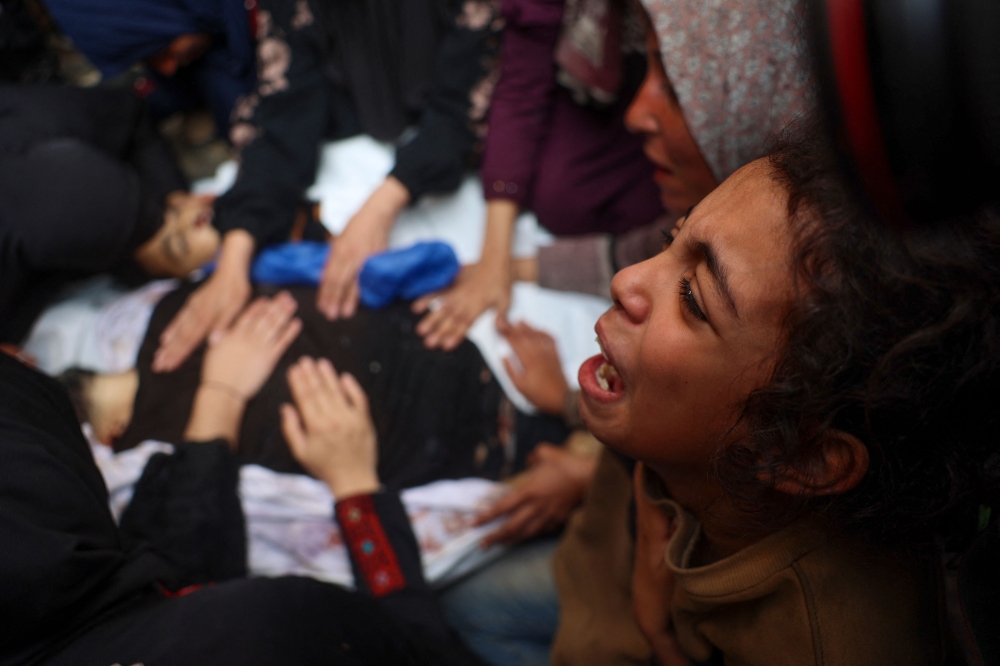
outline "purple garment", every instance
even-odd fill
[[[491,105],[482,171],[486,199],[508,199],[534,211],[542,225],[557,235],[603,232],[619,233],[650,223],[664,212],[653,177],[653,167],[642,152],[642,139],[627,132],[622,119],[632,95],[624,95],[611,109],[599,110],[575,103],[567,90],[557,85],[555,50],[562,26],[563,0],[503,0],[503,13],[506,20],[501,56],[501,71]]]

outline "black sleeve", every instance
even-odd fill
[[[313,19],[306,3],[287,0],[261,0],[259,17],[268,35],[258,42],[258,83],[255,91],[236,105],[230,137],[240,152],[240,166],[235,185],[215,203],[215,224],[221,233],[243,228],[256,238],[258,247],[286,240],[294,222],[296,208],[315,178],[321,141],[325,135],[328,113],[328,91],[323,69],[324,37],[321,29]]]
[[[386,612],[407,632],[409,639],[422,645],[437,656],[439,663],[454,665],[478,665],[483,663],[461,641],[448,625],[438,601],[423,577],[420,552],[407,515],[397,493],[381,491],[372,495],[360,495],[337,501],[335,514],[350,556],[357,591],[377,598]]]
[[[176,445],[174,454],[157,454],[151,457],[135,487],[133,498],[121,519],[120,528],[123,538],[147,544],[150,549],[172,565],[179,575],[170,582],[175,589],[197,584],[221,581],[246,576],[246,542],[245,525],[238,494],[239,470],[237,460],[223,440]]]
[[[459,14],[452,29],[445,37],[438,51],[434,77],[426,105],[414,135],[397,150],[396,164],[391,174],[406,186],[413,202],[426,193],[450,192],[457,189],[466,170],[473,166],[473,156],[483,128],[482,124],[496,69],[499,40],[499,12],[489,4],[489,18],[479,17],[472,26],[463,12]]]

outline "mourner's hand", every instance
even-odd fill
[[[202,383],[211,382],[231,387],[248,399],[254,396],[271,374],[281,357],[302,329],[301,320],[293,317],[297,307],[295,299],[285,290],[272,298],[260,297],[250,304],[230,329],[210,337],[202,369]]]
[[[517,389],[533,404],[541,411],[556,416],[562,416],[569,387],[564,375],[555,342],[551,336],[522,322],[514,325],[504,323],[498,324],[498,331],[505,336],[517,358],[516,365],[510,358],[504,358],[503,362],[509,376]]]
[[[170,372],[178,368],[201,343],[211,334],[218,334],[225,330],[243,308],[250,295],[249,269],[254,249],[254,238],[244,230],[232,230],[225,235],[216,271],[195,292],[190,295],[182,308],[160,336],[160,345],[154,355],[152,366],[153,372]]]
[[[209,345],[202,367],[201,380],[185,435],[187,439],[197,441],[222,438],[234,445],[238,438],[239,427],[246,402],[256,395],[263,384],[272,373],[278,361],[301,330],[301,321],[293,316],[298,304],[287,292],[282,292],[273,298],[259,297],[242,313],[231,328],[210,338]]]
[[[384,250],[387,246],[390,231],[400,211],[409,203],[410,197],[407,187],[390,175],[371,196],[349,222],[341,235],[332,242],[332,249],[324,269],[317,296],[317,307],[328,319],[349,318],[355,313],[359,299],[358,275],[368,257]]]
[[[573,510],[578,506],[590,485],[596,466],[596,457],[580,455],[550,444],[540,444],[532,454],[529,460],[530,467],[513,490],[503,496],[491,507],[477,517],[476,524],[484,524],[502,516],[508,516],[506,520],[498,529],[483,540],[484,546],[500,543],[516,543],[556,529],[566,522]]]
[[[416,330],[424,339],[425,346],[429,348],[441,348],[449,351],[457,347],[463,340],[468,330],[480,315],[490,308],[495,308],[499,327],[503,325],[510,304],[511,294],[510,261],[504,256],[501,260],[485,258],[478,263],[463,267],[454,285],[440,293],[427,295],[414,302],[412,310],[417,313],[428,312],[419,323]]]
[[[416,330],[428,348],[454,349],[462,342],[468,330],[480,315],[491,308],[495,309],[498,325],[503,325],[510,305],[512,274],[511,247],[514,226],[519,210],[518,204],[512,200],[494,199],[487,202],[487,215],[482,254],[478,263],[463,267],[455,283],[448,289],[436,294],[427,295],[415,301],[412,308],[415,313],[428,312],[419,323]]]
[[[658,660],[664,666],[691,666],[691,662],[681,651],[672,627],[671,606],[675,580],[666,562],[666,547],[673,530],[671,518],[647,499],[643,486],[643,466],[640,462],[636,467],[633,480],[636,511],[636,527],[637,531],[632,582],[633,609],[639,627],[649,641]]]
[[[328,359],[315,360],[304,357],[288,369],[287,377],[295,405],[283,404],[281,410],[283,433],[295,458],[314,476],[327,484],[336,498],[342,499],[353,495],[375,493],[380,486],[377,474],[377,437],[364,390],[349,373],[338,376]]]

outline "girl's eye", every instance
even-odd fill
[[[707,317],[698,304],[693,294],[690,280],[686,278],[680,280],[679,291],[685,306],[692,315],[698,320],[708,322]]]

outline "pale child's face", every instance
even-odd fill
[[[220,234],[211,224],[213,216],[212,198],[184,193],[174,193],[167,197],[163,224],[157,233],[136,251],[136,259],[150,275],[168,277],[185,277],[211,260],[215,255],[220,245]]]
[[[582,390],[581,413],[592,433],[608,446],[647,463],[669,482],[669,471],[706,475],[719,444],[735,424],[740,407],[751,391],[767,383],[781,339],[782,322],[792,302],[791,239],[786,208],[787,198],[762,160],[741,169],[702,201],[680,225],[675,240],[658,256],[619,272],[612,283],[613,307],[601,317],[595,329],[605,354],[593,357],[581,367],[579,377]]]
[[[95,439],[111,447],[116,440],[124,434],[132,419],[134,403],[139,383],[137,370],[133,369],[120,373],[95,375],[88,383],[85,390],[85,399],[88,411],[88,417]]]

